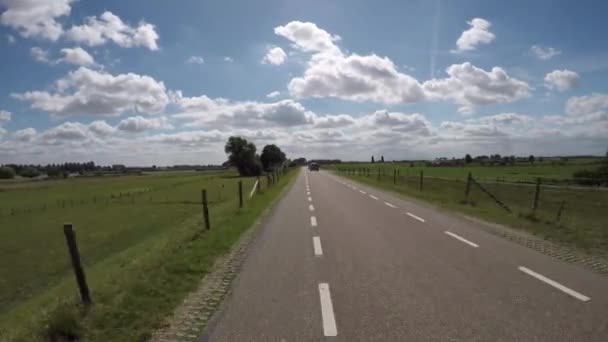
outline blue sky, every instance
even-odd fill
[[[39,163],[94,160],[99,163],[123,163],[138,165],[185,163],[217,163],[225,160],[222,145],[232,133],[252,139],[261,151],[264,144],[277,143],[292,157],[300,156],[368,160],[372,154],[391,159],[424,158],[496,153],[521,155],[604,154],[608,145],[608,47],[605,43],[607,3],[600,1],[321,1],[140,1],[0,0],[0,163]]]

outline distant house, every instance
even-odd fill
[[[444,157],[440,158],[438,158],[433,161],[429,163],[427,163],[427,166],[444,167],[448,167],[461,166],[465,165],[465,160],[463,159],[458,159],[452,158],[454,159],[448,159]]]
[[[126,170],[126,166],[123,164],[113,164],[112,167],[112,171],[117,172],[125,172]]]

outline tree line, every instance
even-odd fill
[[[290,163],[287,159],[285,154],[279,147],[274,144],[264,146],[261,155],[256,153],[257,149],[254,143],[248,141],[244,138],[236,136],[231,136],[228,140],[224,149],[226,154],[228,154],[228,164],[237,168],[238,171],[241,176],[259,176],[265,171],[270,171],[284,167]]]
[[[107,166],[105,167],[96,165],[93,161],[81,163],[75,162],[68,162],[61,164],[48,164],[44,165],[24,164],[7,164],[0,167],[0,179],[8,179],[13,178],[17,175],[22,177],[33,178],[45,174],[51,177],[57,177],[66,176],[71,173],[76,173],[83,174],[88,172],[103,171],[111,171],[113,167]]]

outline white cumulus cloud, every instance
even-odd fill
[[[94,121],[88,125],[88,129],[95,134],[102,137],[110,135],[116,131],[116,128],[113,127],[102,120],[97,120],[95,121]]]
[[[36,136],[37,135],[37,131],[35,129],[30,127],[31,128],[27,128],[15,131],[13,134],[14,139],[18,141],[24,142],[28,142],[33,140]]]
[[[424,82],[423,87],[428,97],[433,100],[451,100],[460,106],[459,111],[466,114],[472,112],[475,106],[510,102],[530,96],[531,87],[525,82],[509,76],[505,70],[499,67],[495,67],[488,71],[478,68],[467,62],[460,64],[455,64],[448,67],[446,71],[449,77],[441,79],[434,79]]]
[[[278,47],[271,47],[273,48],[269,48],[266,54],[263,58],[261,62],[263,64],[281,65],[285,62],[287,58],[287,54],[284,52],[282,48]]]
[[[542,61],[548,60],[562,53],[562,52],[552,47],[544,47],[537,45],[533,45],[530,49],[530,51],[540,60],[544,60]]]
[[[57,115],[83,114],[94,115],[116,115],[126,112],[156,113],[162,111],[168,103],[169,99],[164,84],[155,80],[151,77],[132,73],[120,74],[115,76],[105,72],[92,70],[85,67],[81,67],[55,82],[55,92],[41,91],[32,91],[11,95],[15,98],[29,102],[32,108],[39,109]]]
[[[577,86],[579,80],[579,76],[576,72],[569,70],[566,69],[562,70],[555,70],[547,74],[544,79],[546,87],[550,89],[555,89],[561,92],[569,90]]]
[[[426,136],[430,135],[430,131],[431,123],[422,115],[418,113],[408,114],[397,112],[390,112],[387,110],[380,110],[373,113],[366,118],[368,120],[375,126],[384,126],[388,127],[395,132],[405,132],[415,134],[421,136]]]
[[[566,106],[566,114],[573,116],[577,116],[604,111],[608,111],[608,94],[594,93],[590,95],[572,97],[567,101]]]
[[[353,125],[357,122],[352,116],[344,114],[340,114],[338,115],[333,115],[319,116],[314,118],[314,128],[339,128]]]
[[[295,98],[318,98],[331,97],[360,102],[373,102],[387,104],[413,103],[428,100],[446,100],[456,102],[461,113],[471,113],[475,106],[511,102],[528,96],[531,89],[527,83],[510,76],[501,67],[495,67],[488,71],[475,67],[471,63],[455,64],[447,68],[448,78],[433,79],[421,83],[413,77],[399,70],[389,58],[376,55],[345,54],[334,42],[339,39],[312,23],[292,22],[286,25],[275,28],[275,33],[291,40],[296,48],[312,53],[303,75],[292,78],[288,84],[288,92]],[[478,20],[470,21],[475,28],[488,27]]]
[[[491,42],[495,39],[495,35],[491,32],[489,30],[491,26],[490,22],[484,19],[480,18],[475,18],[470,21],[466,22],[470,25],[470,28],[462,32],[456,43],[458,49],[456,50],[457,52],[477,50],[478,45],[487,44]]]
[[[122,47],[128,48],[141,46],[153,50],[158,50],[158,42],[159,37],[154,25],[142,21],[135,27],[129,25],[123,22],[121,18],[111,12],[107,11],[97,18],[96,16],[86,17],[84,25],[77,25],[72,27],[66,31],[66,37],[70,40],[90,46],[97,46],[102,45],[110,41]]]
[[[399,72],[393,62],[388,57],[380,57],[374,54],[365,56],[354,54],[345,57],[342,53],[331,53],[320,53],[313,55],[308,63],[308,67],[302,76],[293,78],[288,85],[288,89],[291,95],[297,98],[318,97],[333,97],[361,102],[368,101],[388,104],[405,103],[420,101],[425,97],[419,82],[409,75]]]
[[[36,61],[44,63],[51,63],[50,58],[49,60],[49,55],[48,51],[43,49],[39,47],[34,47],[30,48],[30,54]]]
[[[153,118],[145,118],[141,116],[134,116],[121,120],[117,126],[119,130],[131,132],[143,132],[148,130],[165,129],[169,129],[174,128],[169,123],[167,117]]]
[[[174,117],[188,121],[190,121],[187,125],[191,127],[207,127],[210,125],[215,125],[219,127],[231,126],[235,127],[266,126],[282,126],[284,127],[302,125],[310,123],[314,120],[314,113],[310,112],[301,103],[291,100],[284,100],[270,103],[266,103],[251,101],[230,101],[222,98],[212,99],[204,95],[196,97],[184,97],[177,91],[174,101],[185,112],[174,115]]]
[[[309,22],[292,21],[286,25],[276,27],[274,30],[275,34],[285,37],[293,43],[293,47],[307,52],[336,52],[340,49],[333,43],[341,39],[339,36],[330,34],[326,31],[319,28],[316,24]]]
[[[11,120],[11,116],[12,116],[11,112],[4,110],[0,110],[0,125],[4,123],[8,122]]]
[[[278,91],[273,91],[269,93],[265,96],[268,98],[275,98],[280,96],[282,94]]]
[[[62,25],[56,19],[60,17],[69,15],[71,10],[71,4],[75,0],[0,0],[0,6],[6,9],[0,16],[0,24],[10,27],[18,31],[21,36],[28,38],[41,38],[56,41],[62,35],[63,31]]]
[[[61,52],[64,56],[60,60],[68,63],[80,66],[92,66],[96,65],[94,58],[85,50],[80,47],[75,47],[73,48],[65,48],[61,49]]]
[[[186,62],[189,64],[204,64],[204,58],[199,56],[190,56],[187,60]]]

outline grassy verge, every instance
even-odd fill
[[[87,277],[91,287],[94,305],[86,311],[79,305],[73,278],[66,276],[46,290],[28,298],[2,317],[0,324],[0,340],[21,341],[70,339],[76,336],[85,341],[138,341],[147,340],[152,332],[159,328],[163,321],[189,292],[193,290],[212,265],[215,259],[229,251],[231,246],[291,181],[297,172],[293,171],[280,180],[278,184],[246,201],[243,209],[238,209],[237,198],[225,199],[210,208],[212,230],[203,231],[199,207],[184,220],[167,224],[171,229],[162,229],[133,244],[102,259],[86,269]],[[250,187],[244,187],[246,194]]]
[[[465,181],[444,179],[424,178],[423,190],[420,190],[419,177],[399,177],[395,185],[392,170],[379,178],[375,175],[350,175],[346,173],[339,173],[339,175],[403,195],[420,199],[450,210],[481,218],[488,221],[506,225],[523,230],[561,244],[582,249],[593,254],[608,255],[608,217],[605,213],[608,208],[608,191],[559,188],[555,187],[541,187],[539,202],[535,215],[532,215],[535,187],[526,185],[491,183],[481,183],[485,188],[508,206],[513,212],[509,213],[499,206],[476,186],[472,184],[468,203],[464,201],[464,192],[466,185]],[[560,219],[556,220],[561,203],[565,203]]]

